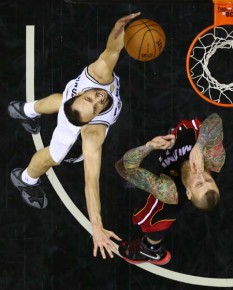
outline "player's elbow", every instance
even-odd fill
[[[115,164],[115,168],[116,170],[120,175],[120,171],[124,166],[122,159],[118,160]]]
[[[127,179],[127,171],[124,165],[123,159],[118,160],[115,164],[116,171],[117,171],[119,175],[125,179]]]

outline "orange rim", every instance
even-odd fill
[[[206,101],[214,105],[216,105],[222,107],[233,107],[233,104],[228,104],[218,103],[214,101],[213,101],[201,93],[192,79],[190,72],[190,56],[193,49],[193,48],[200,37],[206,33],[208,31],[214,28],[217,25],[211,25],[200,32],[193,40],[188,50],[188,52],[186,58],[186,72],[190,83],[197,94]]]

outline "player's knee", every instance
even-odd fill
[[[45,147],[47,148],[42,149],[43,159],[44,166],[48,167],[52,167],[60,165],[60,162],[55,161],[50,152],[49,147]]]
[[[50,161],[51,163],[51,165],[52,167],[60,165],[60,163],[53,160],[52,156]]]
[[[57,166],[60,165],[60,162],[55,161],[53,157],[51,155],[49,151],[49,157],[48,162],[49,162],[51,167]]]

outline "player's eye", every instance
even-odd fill
[[[91,102],[92,102],[92,99],[90,97],[86,96],[85,99],[86,101]]]
[[[198,182],[196,185],[197,189],[198,188],[202,187],[203,183],[202,182]]]

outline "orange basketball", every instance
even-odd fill
[[[154,59],[158,57],[162,52],[165,46],[166,38],[164,31],[161,26],[157,23],[149,19],[138,19],[130,24],[126,29],[124,39],[124,45],[127,52],[131,57],[137,60],[142,61],[149,61]]]

